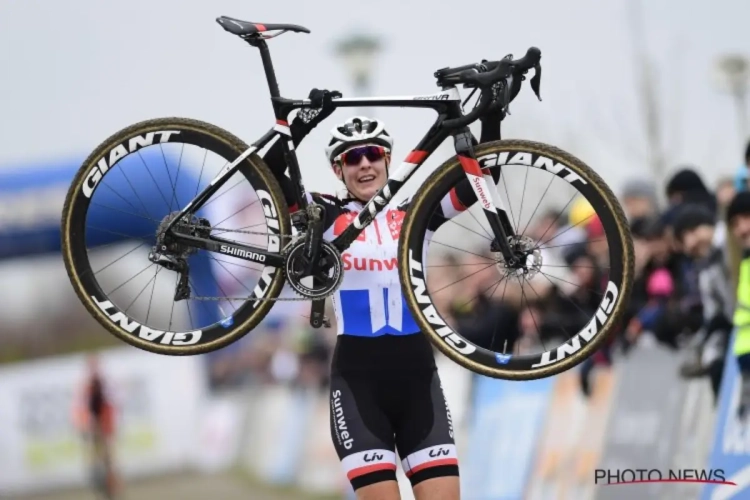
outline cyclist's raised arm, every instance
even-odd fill
[[[433,217],[430,222],[430,230],[435,231],[445,222],[461,213],[474,204],[477,200],[473,190],[467,179],[462,179],[441,202],[439,209],[440,212],[437,217]],[[481,131],[480,142],[473,136],[473,142],[475,146],[479,144],[500,140],[500,129],[501,117],[499,113],[494,113],[481,118]],[[490,172],[496,185],[499,180],[500,174],[500,169],[494,169]],[[400,204],[399,209],[406,211],[411,200],[409,198]]]

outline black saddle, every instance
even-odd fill
[[[280,24],[260,23],[244,21],[225,16],[219,16],[216,20],[225,30],[233,34],[244,37],[255,35],[262,32],[279,30],[297,32],[310,33],[310,30],[302,26],[290,24]]]

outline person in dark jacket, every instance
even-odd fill
[[[704,206],[696,204],[688,204],[678,213],[674,226],[674,234],[683,251],[695,264],[697,272],[702,305],[703,321],[697,336],[695,358],[682,365],[680,372],[682,376],[687,378],[709,376],[716,403],[721,381],[728,340],[732,327],[733,300],[730,286],[731,280],[723,249],[715,246],[714,237],[716,222],[712,213]]]
[[[668,181],[665,189],[665,193],[671,207],[687,203],[704,205],[707,208],[716,216],[717,210],[717,202],[715,197],[706,186],[703,180],[694,168],[686,167],[677,171]]]

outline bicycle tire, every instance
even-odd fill
[[[616,295],[614,306],[604,302],[609,296],[605,293],[598,311],[605,311],[606,321],[598,323],[595,314],[586,327],[562,345],[570,345],[561,351],[559,346],[537,355],[512,355],[498,359],[494,352],[474,344],[453,330],[436,310],[426,288],[422,262],[425,255],[424,244],[428,231],[427,225],[433,210],[449,190],[466,176],[457,156],[450,158],[429,176],[412,200],[404,220],[399,248],[399,270],[404,298],[415,320],[434,346],[450,359],[469,370],[492,378],[510,380],[530,380],[550,377],[572,368],[591,356],[611,335],[626,312],[634,277],[634,254],[632,238],[627,220],[617,199],[609,187],[597,173],[579,159],[560,149],[544,143],[521,140],[498,140],[475,147],[476,156],[482,166],[482,157],[503,153],[528,153],[546,158],[565,167],[586,182],[576,189],[589,201],[602,221],[610,248],[610,285],[614,284]],[[587,339],[580,334],[588,328],[596,329]],[[566,169],[558,169],[554,174],[561,178]]]
[[[79,299],[93,318],[113,335],[132,346],[151,352],[168,355],[194,355],[214,351],[234,342],[252,330],[268,313],[276,302],[272,300],[280,295],[285,281],[284,269],[268,266],[264,267],[262,276],[270,277],[264,283],[265,289],[256,287],[251,297],[256,298],[258,289],[263,300],[247,300],[231,315],[231,323],[225,319],[200,330],[199,336],[191,332],[174,332],[173,339],[184,339],[164,345],[159,339],[147,340],[138,335],[143,329],[136,327],[132,332],[122,328],[122,320],[118,324],[96,304],[94,297],[106,301],[107,297],[93,278],[86,251],[85,232],[86,215],[91,199],[83,195],[82,190],[90,173],[106,155],[122,144],[128,144],[131,138],[164,131],[180,131],[179,138],[184,143],[204,147],[231,162],[248,149],[248,145],[226,130],[199,120],[169,117],[143,121],[116,132],[100,144],[83,163],[73,180],[66,197],[62,214],[61,232],[63,261],[71,283]],[[253,153],[239,164],[238,169],[255,189],[264,191],[269,204],[264,206],[266,217],[273,216],[278,224],[279,241],[283,242],[291,236],[291,224],[288,207],[280,186],[267,165],[257,154]],[[126,323],[135,321],[117,309]],[[198,340],[188,345],[179,345],[187,339],[193,340],[197,336]],[[107,172],[116,167],[115,163],[108,167]]]

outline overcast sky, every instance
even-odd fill
[[[367,3],[338,0],[253,2],[234,0],[64,0],[0,0],[0,138],[0,167],[9,168],[61,158],[82,158],[108,135],[138,120],[162,116],[186,116],[214,122],[251,142],[273,123],[258,53],[215,23],[218,14],[256,21],[297,23],[311,28],[312,34],[288,33],[269,42],[284,96],[304,97],[312,86],[334,88],[351,95],[351,82],[330,49],[334,40],[354,30],[367,29],[383,36],[387,45],[378,60],[373,92],[379,95],[417,94],[435,91],[433,72],[441,67],[522,54],[531,44],[542,48],[544,73],[541,104],[527,86],[520,95],[504,128],[507,136],[548,141],[572,151],[596,169],[616,188],[627,177],[648,174],[643,136],[639,125],[631,36],[625,0],[491,0],[466,0],[451,3],[420,0],[381,0]],[[712,80],[712,60],[723,51],[740,51],[750,55],[750,2],[737,0],[648,0],[644,9],[647,48],[657,64],[671,164],[689,161],[698,165],[709,179],[732,172],[742,158],[731,99],[717,91]],[[329,190],[333,177],[327,173],[323,150],[328,130],[349,111],[340,110],[315,131],[299,150],[306,179],[311,189]],[[414,146],[435,116],[430,110],[378,109],[396,138],[396,157],[401,157]]]

